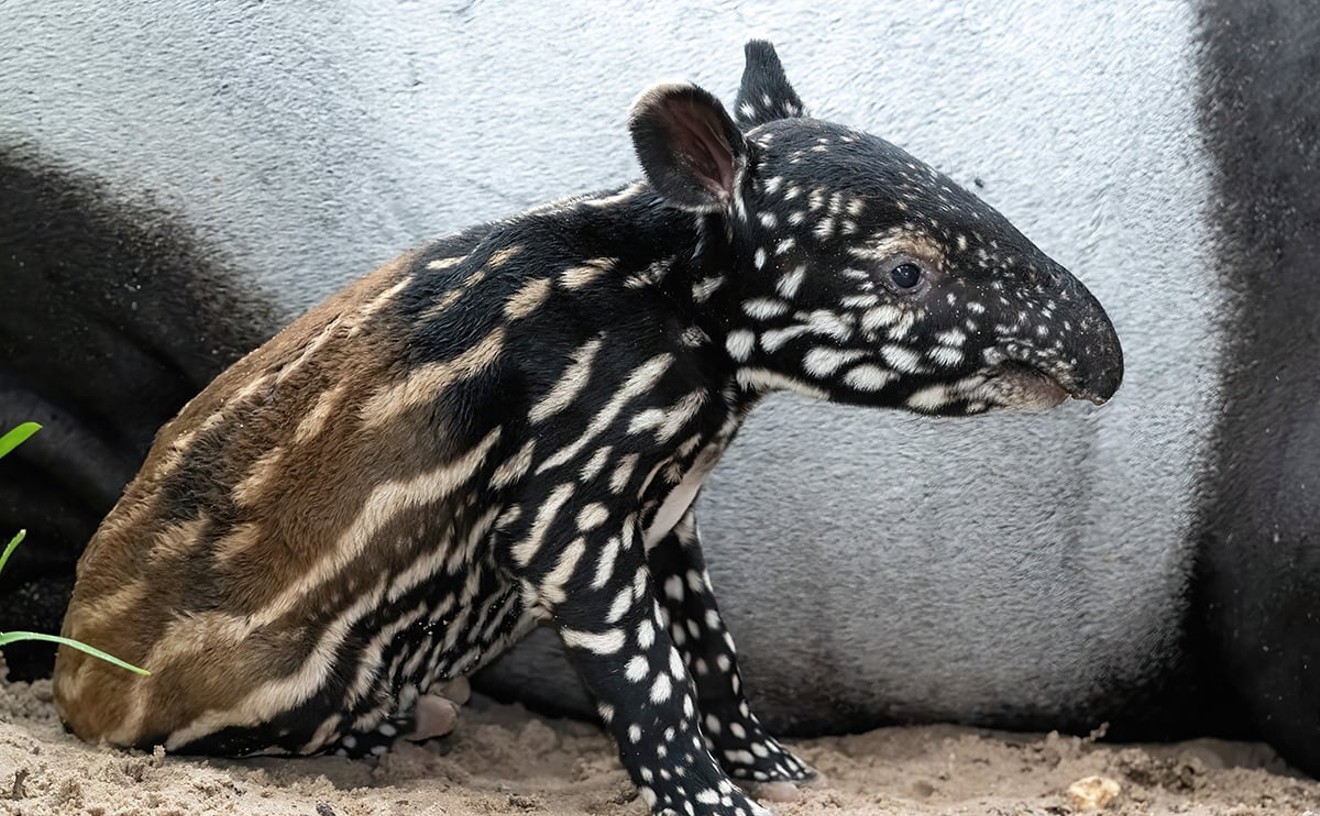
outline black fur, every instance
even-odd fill
[[[1198,657],[1229,685],[1234,698],[1224,707],[1245,713],[1259,733],[1295,765],[1313,775],[1320,774],[1320,499],[1320,207],[1320,20],[1309,3],[1286,0],[1250,3],[1210,0],[1201,6],[1199,18],[1206,62],[1202,74],[1202,121],[1218,171],[1213,218],[1218,228],[1217,265],[1224,290],[1235,295],[1222,327],[1229,345],[1224,356],[1225,412],[1218,422],[1199,520],[1200,552],[1193,636],[1205,651]]]

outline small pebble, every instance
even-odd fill
[[[1121,786],[1113,779],[1097,776],[1089,776],[1076,781],[1067,788],[1067,795],[1070,805],[1074,811],[1102,809],[1107,806],[1121,794]]]

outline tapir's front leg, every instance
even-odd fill
[[[694,512],[690,508],[674,529],[652,548],[647,557],[650,571],[670,623],[670,633],[694,681],[705,734],[715,757],[732,777],[762,782],[773,781],[804,782],[815,778],[815,772],[764,731],[745,698],[734,643],[719,613],[704,564]]]
[[[622,763],[655,813],[690,814],[694,816],[768,816],[768,812],[736,787],[712,757],[705,744],[691,680],[667,630],[652,585],[635,522],[631,515],[624,525],[601,525],[562,547],[540,546],[535,554],[522,552],[528,563],[516,568],[530,597],[526,600],[544,610],[556,627],[571,660],[597,704],[601,717],[618,744]],[[515,545],[515,561],[522,560]]]

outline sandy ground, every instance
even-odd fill
[[[196,814],[247,814],[277,816],[432,816],[440,814],[590,816],[645,816],[646,810],[615,759],[610,742],[590,725],[548,720],[478,698],[464,710],[456,734],[421,746],[406,744],[377,762],[322,759],[217,761],[120,751],[84,745],[64,734],[51,707],[49,681],[32,684],[0,682],[0,813],[27,816],[180,816]],[[1320,783],[1292,775],[1264,745],[1200,741],[1167,746],[1111,746],[1058,735],[1018,735],[936,726],[887,728],[860,735],[799,742],[797,752],[826,775],[821,782],[803,791],[797,802],[770,805],[781,816],[980,814],[988,816],[1060,816],[1076,812],[1066,791],[1075,781],[1097,774],[1122,788],[1104,814],[1193,814],[1197,816],[1320,816]]]

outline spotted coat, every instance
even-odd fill
[[[86,549],[63,631],[152,670],[142,679],[65,649],[58,658],[54,688],[60,715],[80,738],[198,753],[383,753],[394,739],[434,734],[423,722],[446,685],[477,670],[540,622],[556,628],[645,800],[659,813],[761,813],[732,780],[799,782],[813,772],[762,729],[746,701],[732,638],[722,623],[702,557],[692,501],[749,410],[768,392],[785,389],[826,399],[949,415],[1052,406],[1070,395],[1103,402],[1119,387],[1122,355],[1108,318],[1084,287],[987,206],[905,152],[866,133],[808,118],[769,43],[752,42],[734,120],[712,95],[692,85],[656,85],[635,102],[629,128],[647,179],[604,194],[568,199],[442,240],[386,265],[329,299],[223,374],[161,431],[146,463]]]

